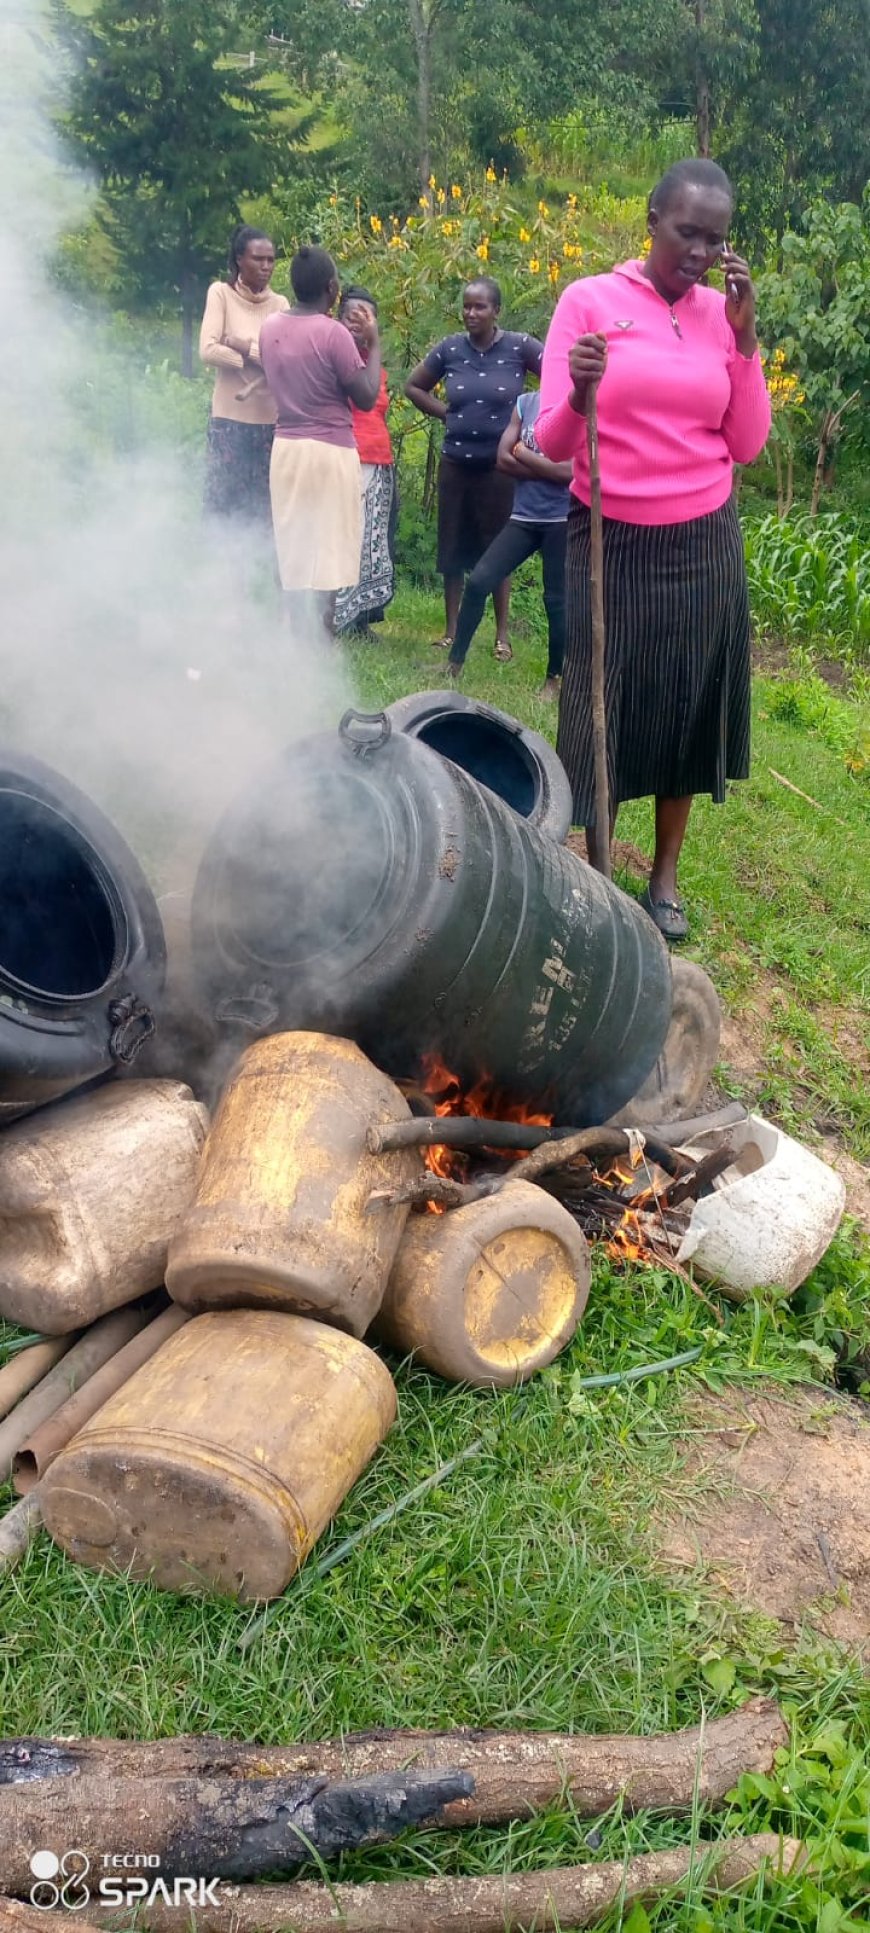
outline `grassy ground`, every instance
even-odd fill
[[[661,1269],[622,1273],[597,1256],[588,1314],[570,1351],[525,1391],[497,1397],[447,1387],[425,1373],[397,1365],[400,1423],[323,1540],[323,1552],[482,1434],[485,1446],[440,1488],[321,1580],[303,1572],[249,1650],[237,1648],[249,1616],[221,1603],[176,1598],[73,1568],[43,1538],[0,1590],[0,1707],[3,1731],[154,1733],[210,1730],[268,1740],[384,1724],[469,1724],[645,1731],[691,1723],[764,1690],[780,1697],[793,1726],[792,1748],[769,1780],[745,1781],[725,1812],[700,1822],[705,1837],[742,1826],[808,1833],[819,1851],[820,1873],[733,1901],[671,1900],[653,1910],[610,1914],[606,1927],[688,1933],[870,1927],[870,1687],[860,1665],[806,1627],[796,1637],[716,1594],[703,1574],[673,1584],[656,1570],[647,1527],[662,1494],[680,1495],[675,1440],[684,1395],[727,1382],[800,1381],[831,1375],[835,1351],[855,1352],[870,1329],[870,1261],[855,1232],[846,1229],[811,1282],[784,1308],[771,1299],[715,1309]],[[867,1154],[868,792],[825,743],[771,715],[771,683],[758,682],[753,777],[721,811],[698,807],[683,868],[695,956],[710,970],[744,1036],[758,1039],[757,1071],[741,1077],[754,1099],[811,1139],[825,1127],[856,1155]],[[510,1829],[423,1835],[343,1862],[342,1877],[498,1871],[612,1856],[685,1838],[686,1823],[615,1815],[595,1826],[557,1811]],[[442,660],[428,648],[443,619],[436,599],[407,591],[393,605],[382,642],[349,650],[361,701],[374,708],[402,692],[438,683]],[[489,616],[470,657],[465,687],[552,733],[555,716],[535,695],[545,664],[533,593],[520,589],[514,664],[495,666]],[[606,1391],[583,1390],[585,1376],[642,1366],[699,1345],[702,1355],[688,1370]],[[649,811],[634,805],[620,817],[619,836],[648,851]],[[774,770],[820,802],[814,807],[779,783]]]

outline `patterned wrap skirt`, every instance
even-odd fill
[[[750,708],[750,623],[742,537],[733,498],[714,513],[675,525],[645,526],[604,519],[605,693],[611,804],[652,795],[669,798],[705,792],[721,804],[727,780],[746,778],[749,768]],[[576,824],[595,824],[591,689],[590,512],[573,501],[568,522],[567,569],[567,646],[556,747],[571,780]]]
[[[395,490],[393,466],[388,464],[362,464],[360,468],[363,524],[358,584],[339,591],[335,613],[336,630],[340,633],[371,620],[377,614],[382,614],[394,595],[393,547]]]

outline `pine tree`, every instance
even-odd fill
[[[268,191],[287,170],[291,154],[304,142],[311,116],[297,121],[290,133],[276,124],[275,110],[287,104],[240,59],[237,11],[228,0],[99,0],[86,18],[59,0],[61,30],[73,56],[65,128],[76,150],[98,173],[101,186],[100,215],[141,295],[177,292],[182,314],[184,374],[191,374],[193,328],[205,285],[225,257],[228,231],[239,218],[240,201]]]

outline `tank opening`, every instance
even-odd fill
[[[98,993],[109,978],[119,952],[120,912],[113,901],[97,857],[79,833],[48,805],[21,792],[0,791],[0,977],[34,992],[59,999]]]
[[[537,802],[537,772],[529,753],[520,739],[497,721],[466,713],[446,713],[425,721],[414,734],[432,749],[453,762],[500,797],[520,816],[530,818]]]

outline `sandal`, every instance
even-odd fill
[[[494,650],[494,655],[497,662],[502,664],[506,664],[512,661],[513,655],[512,649],[510,643],[506,640],[497,639]]]
[[[650,888],[646,887],[638,902],[651,918],[659,931],[668,942],[675,943],[687,939],[689,929],[684,907],[682,901],[663,898],[653,899]]]
[[[451,650],[453,646],[454,640],[451,636],[446,635],[438,639],[431,641],[431,648],[441,650]]]

